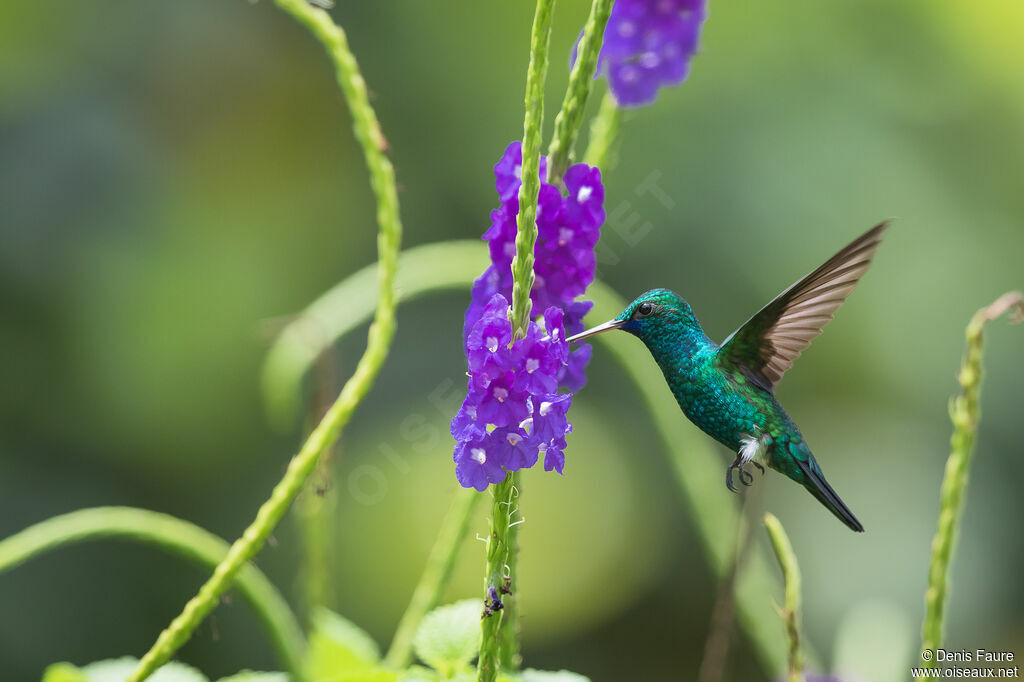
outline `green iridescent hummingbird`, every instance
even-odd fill
[[[740,482],[750,486],[754,476],[744,468],[750,463],[764,473],[764,464],[799,483],[855,532],[864,530],[862,525],[831,487],[796,425],[776,399],[773,390],[788,369],[833,316],[867,270],[888,225],[886,221],[869,230],[765,306],[718,346],[706,336],[687,301],[668,289],[654,289],[639,296],[613,320],[569,338],[570,342],[615,329],[625,330],[642,340],[657,362],[684,414],[700,429],[738,454],[726,470],[726,484],[734,493],[733,472],[738,472]]]

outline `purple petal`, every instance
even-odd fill
[[[489,437],[484,437],[479,439],[461,442],[456,445],[453,458],[456,464],[456,475],[459,482],[463,487],[484,491],[489,484],[498,483],[502,481],[506,475],[500,459],[500,453],[493,446]]]

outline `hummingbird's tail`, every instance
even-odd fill
[[[807,490],[851,529],[857,532],[864,532],[863,526],[836,493],[828,483],[813,456],[808,451],[806,460],[799,458],[795,459],[804,475],[802,483]]]

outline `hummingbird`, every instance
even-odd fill
[[[618,328],[639,338],[652,354],[685,416],[704,432],[737,454],[726,470],[726,486],[735,493],[734,471],[743,485],[751,485],[754,477],[746,468],[749,463],[764,474],[766,465],[800,484],[851,529],[860,533],[865,529],[830,485],[794,421],[776,399],[774,389],[786,372],[836,312],[866,272],[888,226],[888,221],[873,227],[772,300],[719,345],[706,336],[690,305],[679,295],[665,288],[652,289],[633,300],[617,318],[568,338],[569,343]]]

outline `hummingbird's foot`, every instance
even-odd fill
[[[734,493],[740,492],[733,481],[733,470],[739,471],[739,478],[741,483],[749,486],[748,478],[752,481],[752,476],[743,469],[743,463],[740,457],[738,456],[727,469],[726,474],[726,480],[727,488]]]
[[[745,463],[740,456],[739,455],[727,469],[726,474],[726,482],[728,489],[734,492],[739,492],[733,481],[733,470],[738,471],[739,481],[745,486],[751,486],[753,483],[753,475],[744,469]],[[763,475],[765,471],[763,466],[756,462],[751,462]]]

